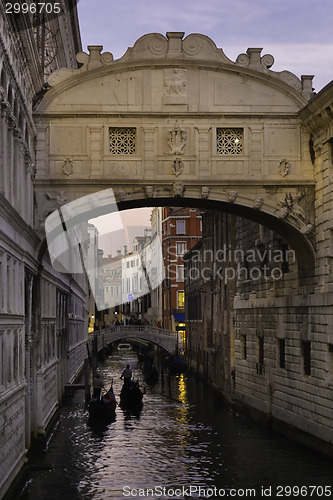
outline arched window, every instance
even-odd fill
[[[4,67],[2,67],[1,73],[0,84],[6,92],[6,82],[7,84],[6,77],[6,73]]]

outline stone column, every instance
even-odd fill
[[[200,177],[207,178],[205,177],[210,177],[211,173],[210,148],[211,144],[210,143],[211,139],[210,136],[211,126],[204,125],[202,126],[196,126],[196,139],[195,152],[197,160],[197,164],[196,169],[200,173]]]
[[[90,176],[91,178],[100,177],[102,173],[101,164],[101,137],[102,129],[101,124],[97,126],[90,126],[90,145],[91,157]]]
[[[145,126],[144,129],[144,170],[143,175],[146,179],[150,179],[155,177],[155,136],[156,126]]]
[[[256,175],[260,175],[262,172],[262,164],[263,166],[262,157],[263,153],[262,146],[263,142],[262,129],[262,125],[256,126],[250,126],[251,136],[249,140],[251,145],[251,149],[250,156],[251,158],[249,166],[251,174]]]

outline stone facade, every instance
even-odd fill
[[[280,235],[262,225],[240,218],[217,212],[207,212],[203,218],[204,232],[202,241],[185,256],[187,307],[187,353],[189,365],[208,379],[223,396],[238,409],[268,424],[291,437],[332,457],[332,383],[333,377],[331,325],[332,312],[330,283],[323,285],[322,278],[307,275],[305,281],[299,277],[296,253]]]
[[[68,13],[37,29],[63,35],[57,41],[58,49],[51,61],[46,59],[42,48],[38,43],[29,19],[24,16],[5,15],[3,2],[0,6],[0,102],[1,108],[0,129],[0,399],[1,444],[0,449],[0,493],[1,499],[25,462],[26,453],[31,444],[31,439],[39,434],[44,435],[55,413],[63,392],[64,384],[74,379],[82,365],[84,353],[82,348],[86,331],[86,319],[85,308],[86,284],[82,277],[74,279],[54,271],[43,246],[43,234],[35,232],[34,207],[34,183],[36,171],[36,151],[34,147],[37,132],[33,116],[33,103],[37,102],[45,89],[45,76],[61,66],[76,67],[75,54],[81,47],[76,12]]]

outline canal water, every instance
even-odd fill
[[[181,374],[158,382],[153,386],[146,385],[143,409],[139,415],[130,415],[117,408],[116,420],[108,424],[94,425],[90,423],[84,403],[84,393],[80,390],[63,406],[59,423],[44,449],[31,457],[32,468],[30,477],[17,500],[52,500],[150,498],[207,498],[240,497],[303,498],[333,497],[333,463],[322,458],[253,422],[231,412],[217,400],[207,386],[192,376]],[[135,354],[121,353],[108,358],[100,368],[106,387],[112,381],[118,400],[122,382],[119,377],[128,362],[134,371],[134,377],[143,380]]]

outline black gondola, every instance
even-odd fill
[[[117,402],[116,404],[116,399],[113,391],[112,384],[110,388],[101,398],[92,397],[89,402],[88,406],[89,416],[94,419],[111,419],[115,417],[115,413]]]
[[[123,385],[120,395],[120,407],[127,410],[134,409],[141,409],[143,405],[143,397],[144,393],[140,389],[138,381],[131,380],[129,384],[127,383]]]

